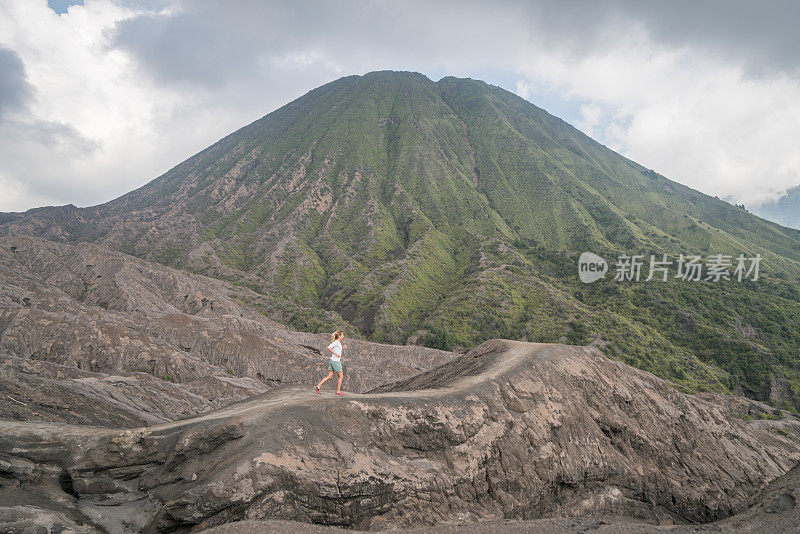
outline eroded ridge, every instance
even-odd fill
[[[30,512],[32,506],[59,524],[76,529],[81,523],[115,532],[164,531],[200,525],[211,526],[241,519],[281,519],[373,529],[449,522],[605,514],[672,522],[710,522],[733,514],[770,481],[788,472],[800,458],[800,425],[796,420],[746,421],[738,418],[725,398],[710,395],[689,397],[652,375],[607,359],[594,348],[491,340],[466,355],[430,371],[381,387],[369,395],[317,396],[309,386],[276,389],[262,396],[195,418],[127,431],[42,423],[0,422],[3,518]]]

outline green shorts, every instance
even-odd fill
[[[328,365],[328,370],[340,373],[342,372],[342,367],[341,362],[338,362],[333,360],[329,360]]]

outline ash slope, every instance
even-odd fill
[[[283,385],[315,382],[325,371],[327,358],[323,353],[327,336],[296,332],[266,319],[259,311],[270,306],[265,297],[245,288],[151,263],[92,244],[69,245],[33,238],[0,238],[0,417],[8,419],[56,421],[90,425],[137,427],[188,417],[218,408]],[[360,392],[394,377],[411,375],[449,359],[453,354],[421,347],[383,345],[348,339],[346,389]]]
[[[800,458],[800,424],[796,419],[746,421],[736,417],[723,398],[709,394],[704,398],[683,394],[653,375],[607,359],[594,348],[492,340],[453,362],[400,384],[383,386],[382,393],[316,396],[305,388],[284,388],[243,403],[188,420],[127,431],[30,422],[0,422],[2,480],[0,517],[9,525],[36,511],[48,524],[81,528],[79,523],[113,531],[165,531],[189,527],[208,527],[244,519],[278,519],[373,529],[469,521],[606,514],[662,522],[708,522],[724,518],[745,507],[766,484],[790,471]]]

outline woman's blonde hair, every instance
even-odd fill
[[[334,341],[340,337],[344,336],[343,335],[343,331],[341,330],[336,330],[332,335],[331,341],[333,342]]]

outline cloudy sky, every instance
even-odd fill
[[[615,150],[668,177],[712,195],[751,206],[774,199],[800,182],[800,44],[796,29],[800,3],[792,1],[627,1],[455,2],[343,1],[336,2],[164,0],[0,0],[0,211],[21,211],[35,206],[72,203],[82,207],[107,201],[147,182],[223,136],[324,83],[346,75],[385,69],[420,71],[436,81],[447,74],[482,79],[512,91],[564,119]]]

